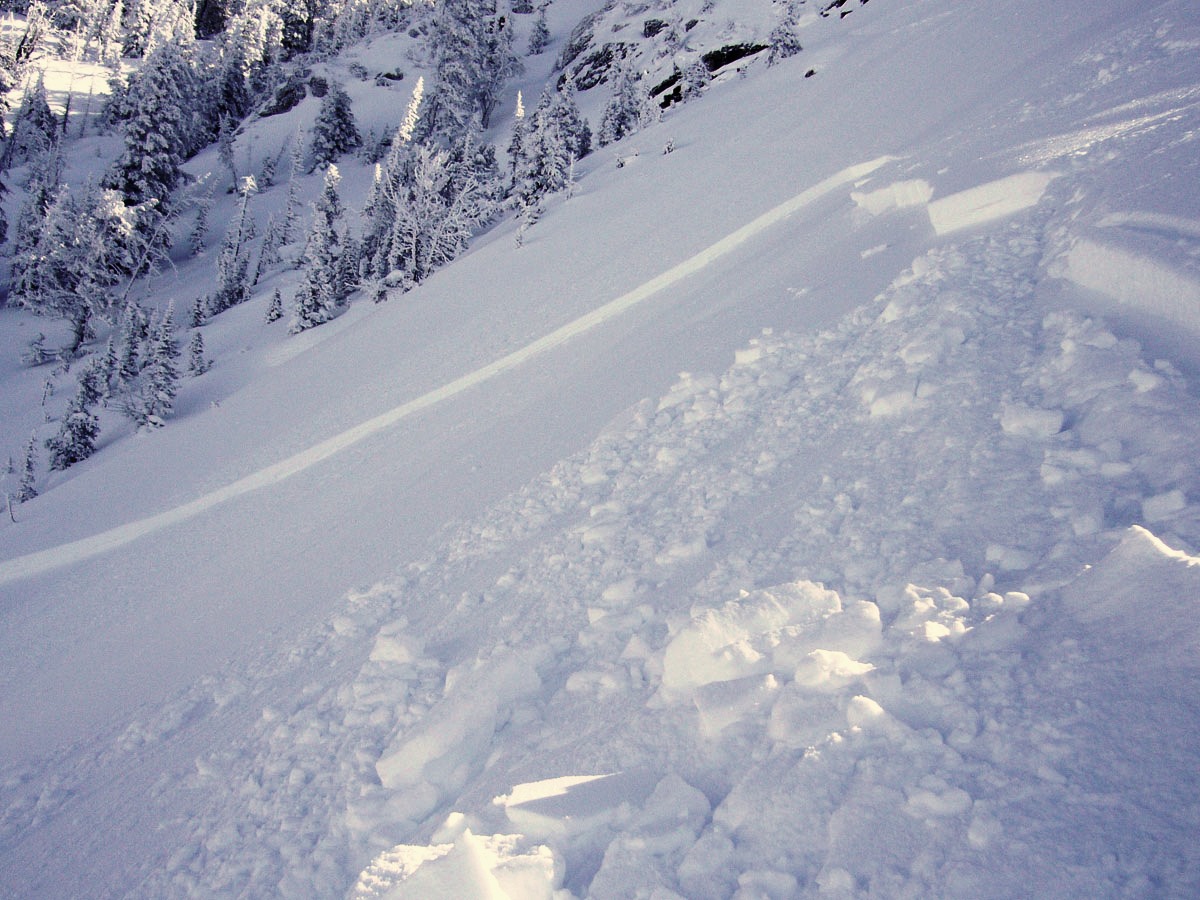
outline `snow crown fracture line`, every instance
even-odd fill
[[[854,183],[893,159],[886,156],[841,170],[763,214],[671,268],[617,298],[504,357],[283,460],[179,506],[84,538],[0,562],[0,585],[101,555],[159,530],[187,520],[232,499],[282,481],[391,426],[405,418],[485,382],[612,319],[654,295],[706,267],[788,216],[839,188]]]

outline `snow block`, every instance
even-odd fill
[[[472,671],[459,676],[445,698],[410,732],[403,733],[375,765],[382,785],[391,789],[408,788],[428,781],[440,788],[456,787],[474,760],[485,751],[496,729],[504,723],[515,702],[540,690],[541,680],[532,664],[521,656],[511,654],[479,666]]]
[[[476,835],[466,828],[453,843],[422,846],[400,845],[380,855],[362,872],[350,897],[354,900],[385,898],[391,900],[458,900],[469,897],[496,900],[553,900],[561,883],[561,869],[552,851],[543,845],[525,849],[526,840],[520,835]]]
[[[503,807],[508,820],[523,833],[539,840],[562,840],[630,816],[633,811],[639,809],[656,785],[657,777],[642,769],[610,774],[583,776],[566,776],[514,786],[512,793],[495,798],[493,803]]]
[[[894,183],[870,192],[851,192],[851,198],[857,206],[873,216],[878,216],[895,209],[903,209],[927,204],[933,196],[933,187],[921,178]]]
[[[1057,174],[1031,171],[1017,174],[951,195],[929,203],[928,212],[931,223],[939,236],[967,228],[977,226],[1020,212],[1037,204]]]
[[[739,600],[700,613],[671,641],[664,653],[663,687],[667,692],[684,693],[702,685],[767,673],[772,661],[750,644],[753,639],[788,626],[814,626],[828,616],[842,612],[841,598],[834,592],[811,582],[801,581],[743,595]]]

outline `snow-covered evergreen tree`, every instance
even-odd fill
[[[121,342],[117,379],[119,384],[128,387],[135,381],[142,369],[143,349],[149,337],[149,324],[144,310],[134,301],[129,301],[123,309],[119,326]]]
[[[179,377],[178,362],[180,355],[179,345],[174,335],[173,304],[169,304],[164,314],[154,322],[151,328],[148,359],[140,377],[140,386],[128,399],[125,412],[140,426],[161,427],[173,410],[174,400],[177,394]]]
[[[495,0],[438,0],[431,25],[430,39],[435,57],[436,85],[432,93],[428,125],[432,132],[454,136],[471,129],[473,121],[481,129],[487,128],[502,90],[507,81],[524,68],[514,52],[512,28],[505,17],[497,15]]]
[[[26,90],[13,124],[13,129],[5,148],[5,161],[35,160],[50,152],[59,139],[60,123],[49,108],[44,82],[44,75],[40,74],[35,83]]]
[[[45,442],[49,453],[49,469],[62,470],[91,456],[94,451],[99,434],[99,421],[91,410],[95,401],[89,402],[90,391],[82,385],[69,403],[58,432]]]
[[[113,289],[121,280],[145,261],[142,245],[135,232],[135,217],[113,190],[88,190],[77,198],[61,187],[50,204],[34,245],[23,254],[17,266],[17,279],[12,287],[14,300],[37,314],[67,319],[72,325],[72,342],[67,351],[74,354],[91,335],[95,319],[107,319],[116,300]]]
[[[545,50],[550,41],[550,32],[547,24],[545,7],[543,6],[538,12],[530,33],[528,48],[528,54],[532,56],[538,55]]]
[[[592,149],[592,134],[590,126],[577,105],[573,84],[569,83],[553,93],[545,92],[539,102],[539,110],[545,108],[550,116],[556,123],[561,137],[573,160],[577,160],[587,155]]]
[[[36,434],[32,434],[26,447],[16,498],[19,502],[25,503],[38,495],[36,484],[37,446]]]
[[[208,312],[215,315],[248,299],[250,292],[249,271],[250,245],[254,235],[254,224],[248,213],[249,197],[257,190],[253,177],[247,175],[239,185],[240,204],[238,214],[226,233],[217,263],[217,286],[209,304]]]
[[[509,182],[515,188],[517,172],[521,165],[524,154],[524,143],[528,128],[522,93],[518,91],[514,113],[513,128],[507,150],[509,165]]]
[[[280,290],[276,288],[271,297],[265,317],[265,321],[269,324],[279,320],[283,317],[283,309],[282,296]]]
[[[322,193],[313,206],[313,215],[304,262],[303,280],[293,300],[293,315],[290,332],[297,333],[330,320],[345,299],[344,284],[339,274],[342,249],[338,223],[344,211],[338,192],[340,176],[336,165],[330,164],[326,171]]]
[[[660,112],[652,102],[645,87],[629,66],[623,66],[616,75],[613,95],[603,114],[598,135],[599,145],[604,146],[638,130],[644,126],[658,119]]]
[[[435,270],[449,262],[461,253],[473,233],[494,214],[499,178],[490,183],[481,179],[471,164],[453,164],[449,152],[426,145],[418,145],[414,151],[410,176],[393,202],[393,224],[377,264],[377,272],[390,283],[407,288],[419,283]]]
[[[538,206],[547,195],[563,189],[567,186],[567,178],[574,158],[562,133],[559,121],[552,113],[548,102],[535,112],[532,125],[523,142],[523,151],[514,181],[514,194],[520,207],[526,209]]]
[[[160,251],[169,246],[169,234],[164,222],[171,209],[171,195],[181,179],[181,156],[189,147],[189,130],[180,104],[192,86],[193,76],[190,62],[184,49],[178,43],[166,43],[146,60],[130,92],[131,115],[125,124],[124,149],[104,179],[103,186],[120,191],[127,206],[138,208],[138,231]]]
[[[310,151],[311,163],[310,171],[325,168],[336,161],[341,155],[361,146],[362,141],[353,116],[350,98],[341,86],[335,85],[330,87],[323,100],[312,130]]]
[[[197,329],[192,331],[192,336],[189,343],[188,362],[188,371],[193,377],[201,375],[208,371],[213,363],[205,357],[205,348],[202,333]]]
[[[799,3],[794,0],[790,1],[782,19],[771,32],[768,39],[769,47],[767,62],[768,67],[797,54],[802,50],[798,34]]]
[[[412,142],[420,119],[420,109],[424,91],[423,78],[419,78],[412,95],[404,119],[393,136],[386,156],[375,168],[375,174],[363,213],[364,225],[360,251],[362,273],[366,278],[381,277],[387,272],[386,259],[390,252],[390,240],[398,201],[411,175]]]

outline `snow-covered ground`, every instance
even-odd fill
[[[292,338],[261,321],[275,274],[256,299],[205,326],[216,369],[189,384],[167,429],[120,438],[55,480],[0,529],[0,892],[10,896],[497,897],[1191,897],[1200,894],[1196,604],[1200,602],[1200,402],[1200,10],[1185,0],[1039,3],[874,0],[843,18],[808,18],[800,56],[721,81],[653,126],[584,160],[572,197],[554,202],[516,247],[516,223],[503,221],[419,289]],[[4,309],[5,431],[14,450],[27,440],[45,373],[19,368],[18,350],[43,323]],[[160,277],[163,296],[198,290],[198,262]],[[367,168],[347,160],[347,197],[367,183]],[[588,6],[578,1],[551,13],[567,29]]]

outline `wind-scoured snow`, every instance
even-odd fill
[[[583,160],[572,197],[558,197],[516,246],[516,223],[503,220],[425,285],[292,339],[261,325],[265,294],[207,325],[219,364],[180,395],[183,413],[159,432],[116,440],[27,505],[0,531],[0,748],[0,873],[11,896],[467,898],[1190,897],[1200,892],[1196,606],[1200,601],[1200,415],[1193,334],[1199,327],[1197,11],[1187,2],[874,2],[804,19],[802,54],[770,68],[755,60],[640,132]],[[557,29],[593,10],[582,0],[549,8]],[[36,379],[12,369],[13,391],[34,392]],[[366,184],[366,169],[347,160],[346,184]]]

